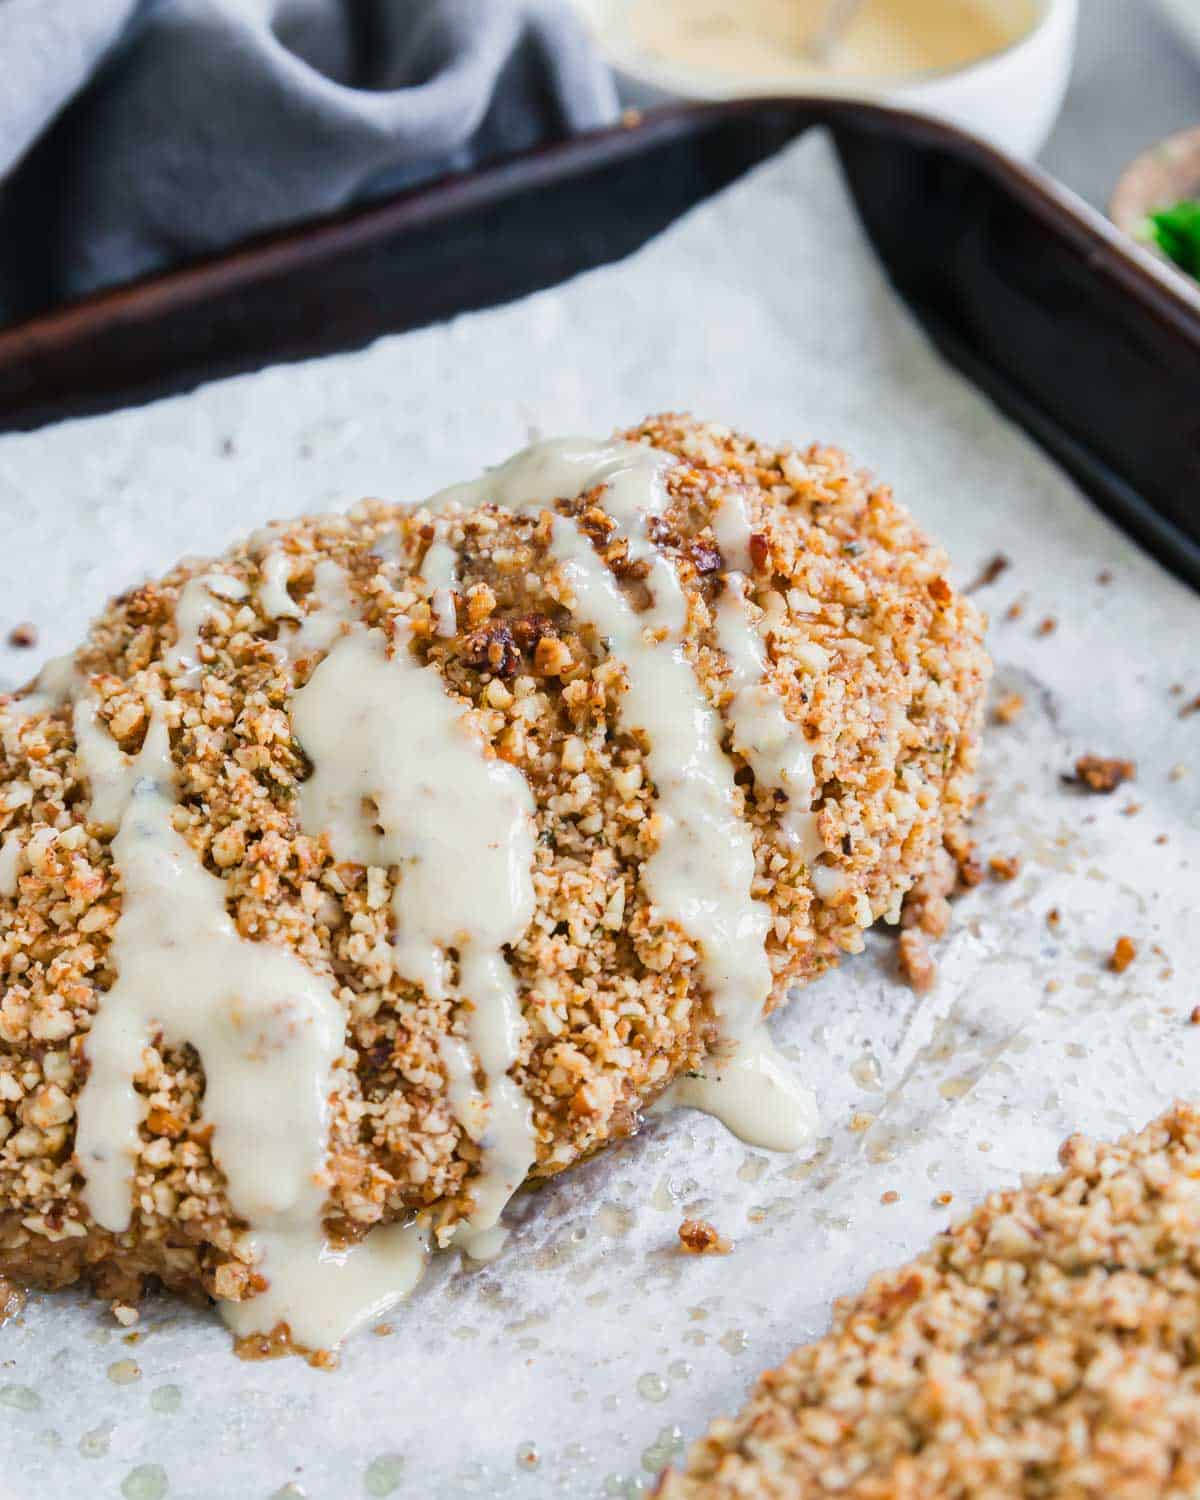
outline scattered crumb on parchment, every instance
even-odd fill
[[[708,1221],[696,1219],[684,1219],[679,1226],[678,1233],[681,1249],[684,1253],[694,1255],[728,1255],[733,1247],[732,1241],[723,1235]]]

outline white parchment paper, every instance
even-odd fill
[[[516,305],[377,344],[367,351],[214,384],[182,399],[0,440],[0,611],[38,623],[46,655],[72,646],[103,597],[189,553],[212,551],[266,517],[346,504],[364,493],[411,499],[478,470],[540,433],[605,432],[659,408],[687,408],[765,436],[836,440],[873,468],[950,548],[962,581],[999,550],[1014,564],[986,593],[1000,689],[1025,694],[1025,714],[990,731],[984,773],[990,796],[977,828],[985,852],[1021,856],[1018,879],[982,887],[960,902],[935,992],[919,999],[895,979],[887,939],[797,996],[777,1031],[822,1103],[822,1138],[796,1159],[747,1150],[705,1117],[679,1115],[524,1200],[506,1253],[484,1269],[443,1258],[385,1337],[359,1336],[333,1376],[292,1362],[240,1364],[215,1317],[152,1301],[131,1347],[104,1308],[70,1296],[33,1298],[21,1321],[0,1330],[0,1491],[18,1500],[81,1494],[141,1500],[285,1496],[613,1496],[637,1493],[676,1444],[740,1402],[756,1372],[825,1327],[831,1299],[919,1249],[951,1214],[1026,1171],[1051,1167],[1058,1141],[1076,1127],[1113,1135],[1191,1090],[1200,1049],[1196,873],[1200,849],[1200,717],[1179,719],[1179,706],[1200,691],[1200,603],[1111,527],[1027,440],[939,361],[893,294],[864,242],[826,140],[812,137],[694,213],[632,259]],[[1138,783],[1113,797],[1084,798],[1058,780],[1083,751],[1137,757]],[[727,1259],[685,1259],[672,1248],[684,1213],[705,1215],[737,1243]],[[1118,977],[1103,962],[1119,932],[1139,943],[1138,961]],[[8,649],[0,678],[24,680],[38,662]],[[1014,599],[1027,601],[1020,620],[1002,618]]]

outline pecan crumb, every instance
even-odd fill
[[[1113,972],[1122,973],[1128,968],[1137,956],[1137,946],[1130,937],[1123,935],[1118,937],[1113,950],[1108,960],[1108,966]]]
[[[1023,616],[1025,608],[1025,603],[1023,599],[1018,599],[1009,604],[1005,612],[1004,618],[1009,621],[1015,621],[1019,619]]]
[[[936,1195],[935,1202],[938,1206],[946,1207],[953,1201],[953,1194],[948,1191],[943,1191]]]
[[[544,676],[559,676],[571,666],[573,660],[570,650],[564,642],[555,637],[546,636],[537,642],[534,654],[534,666],[537,673]]]
[[[686,1219],[679,1225],[678,1232],[681,1248],[684,1253],[696,1255],[728,1255],[733,1247],[732,1242],[707,1221],[695,1219]]]
[[[1179,709],[1179,718],[1183,719],[1189,717],[1195,713],[1200,712],[1200,696],[1199,694]]]
[[[881,1195],[880,1200],[881,1204],[890,1205],[899,1201],[899,1193],[895,1190],[887,1190]]]
[[[593,543],[599,546],[605,544],[618,525],[615,520],[596,504],[583,511],[578,519],[580,527]]]
[[[719,571],[723,564],[723,557],[718,547],[712,543],[697,539],[690,546],[688,554],[698,574],[704,575]]]
[[[1025,699],[1019,692],[1012,692],[999,699],[993,707],[993,717],[999,724],[1010,724],[1018,717],[1025,707]]]
[[[281,1358],[297,1351],[291,1340],[290,1331],[286,1323],[277,1323],[269,1333],[258,1332],[237,1337],[234,1341],[234,1352],[239,1359],[249,1362],[256,1362]]]
[[[1057,628],[1057,619],[1053,616],[1046,616],[1039,623],[1036,629],[1036,635],[1040,637],[1046,637],[1053,633]]]
[[[618,547],[616,543],[606,551],[605,556],[617,577],[627,581],[642,582],[649,576],[651,565],[648,558],[631,558],[628,554],[628,544],[623,542]]]
[[[662,516],[653,516],[648,518],[647,525],[649,535],[652,542],[659,546],[679,547],[681,540],[680,536]]]
[[[1010,559],[1002,553],[997,553],[985,563],[978,576],[964,591],[969,594],[973,593],[995,582],[1007,569],[1010,565]]]
[[[1136,779],[1136,765],[1134,761],[1100,756],[1093,754],[1085,754],[1076,760],[1074,776],[1063,776],[1064,782],[1081,786],[1090,792],[1108,794],[1125,782]]]
[[[945,607],[951,602],[953,595],[951,588],[944,577],[937,577],[927,584],[928,592],[938,606]]]
[[[507,621],[497,620],[482,626],[474,631],[467,639],[465,644],[464,659],[468,665],[477,669],[489,671],[499,678],[505,679],[515,675],[521,665],[521,653],[514,640],[511,628]]]
[[[171,1139],[178,1139],[184,1134],[186,1127],[184,1121],[174,1113],[159,1106],[152,1106],[146,1116],[146,1125],[152,1135],[165,1136]]]
[[[958,868],[949,851],[944,849],[936,852],[929,866],[911,887],[904,900],[901,920],[904,927],[919,927],[928,935],[935,938],[944,935],[950,924],[951,914],[949,899],[954,893],[958,883]]]
[[[515,642],[524,650],[534,649],[543,638],[557,636],[557,628],[547,616],[535,611],[530,611],[514,619],[510,622]]]
[[[10,631],[8,637],[8,644],[15,648],[30,648],[36,646],[38,639],[38,631],[36,625],[27,621],[16,624]]]
[[[957,860],[959,880],[962,886],[969,889],[979,885],[984,877],[983,869],[971,845]]]
[[[901,975],[913,990],[919,994],[927,993],[932,987],[937,977],[937,966],[932,956],[926,935],[918,928],[908,928],[901,932],[898,941],[898,962]]]
[[[1014,855],[1008,856],[994,855],[989,860],[989,870],[993,879],[1002,882],[1012,881],[1020,871],[1020,858]]]
[[[1060,911],[1056,906],[1047,911],[1046,918],[1047,925],[1053,929],[1058,929],[1062,923],[1062,916]]]
[[[1109,585],[1113,580],[1113,575],[1110,569],[1104,569],[1097,575],[1096,582],[1103,586]]]
[[[749,548],[750,558],[755,572],[765,572],[771,553],[770,545],[767,536],[763,533],[756,532],[751,534],[749,541]]]
[[[1195,1025],[1200,1025],[1200,1005],[1196,1005],[1192,1010],[1189,1017],[1190,1024]]]

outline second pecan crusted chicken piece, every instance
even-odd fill
[[[913,1264],[876,1276],[862,1294],[837,1304],[832,1331],[763,1376],[745,1409],[735,1419],[718,1421],[692,1449],[684,1472],[664,1475],[655,1493],[667,1500],[966,1500],[1184,1500],[1200,1491],[1200,1111],[1181,1104],[1140,1133],[1110,1145],[1072,1136],[1059,1152],[1064,1171],[1022,1189],[993,1195]]]
[[[516,512],[487,498],[434,514],[368,501],[346,515],[281,524],[234,547],[215,565],[187,564],[114,600],[73,659],[75,685],[95,708],[95,730],[133,758],[159,733],[174,777],[170,824],[221,891],[235,939],[277,946],[319,978],[344,1012],[345,1048],[332,1075],[323,1220],[335,1242],[424,1211],[442,1238],[471,1208],[482,1152],[457,1105],[445,1041],[468,1036],[469,1006],[417,984],[397,965],[392,899],[398,869],[342,857],[297,814],[312,769],[292,721],[295,702],[341,634],[374,626],[437,673],[484,749],[522,777],[532,803],[532,915],[505,952],[525,1029],[510,1077],[531,1105],[534,1176],[554,1173],[635,1127],[640,1110],[682,1072],[702,1066],[717,1027],[702,968],[705,934],[684,930],[649,899],[641,876],[664,831],[646,734],[622,722],[628,671],[609,638],[582,619],[549,545],[554,524],[584,534],[624,600],[637,609],[646,578],[601,486]],[[800,849],[783,834],[786,793],[762,783],[725,733],[736,812],[751,839],[754,899],[768,906],[769,1004],[863,944],[863,930],[881,916],[894,921],[912,884],[938,870],[969,811],[986,664],[980,615],[946,583],[946,559],[896,503],[831,449],[772,448],[683,417],[661,417],[625,435],[674,457],[651,541],[673,570],[686,608],[681,645],[704,703],[727,720],[734,687],[714,623],[732,583],[713,520],[735,491],[751,523],[745,604],[765,643],[767,681],[811,757],[816,846]],[[205,1109],[205,1068],[189,1041],[149,1034],[133,1082],[141,1115],[127,1228],[104,1228],[92,1213],[76,1148],[76,1108],[89,1076],[88,1032],[121,977],[115,952],[125,898],[110,819],[100,817],[72,703],[42,683],[36,694],[0,704],[0,1273],[50,1287],[88,1275],[103,1295],[136,1297],[146,1276],[236,1302],[260,1288],[250,1227],[233,1208]],[[433,580],[435,545],[454,554],[453,586]]]

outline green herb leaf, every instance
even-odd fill
[[[1191,275],[1200,279],[1200,200],[1184,200],[1148,216],[1149,236],[1170,259]]]

